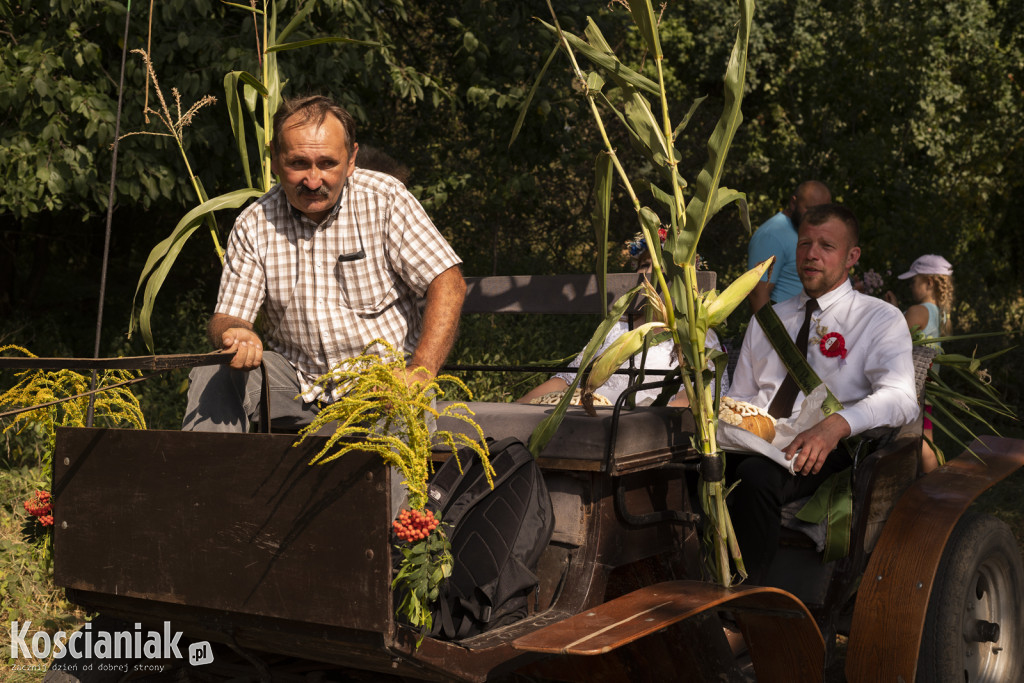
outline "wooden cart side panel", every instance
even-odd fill
[[[323,439],[312,439],[294,449],[295,437],[282,435],[228,434],[92,429],[60,429],[54,462],[55,578],[57,585],[86,591],[386,633],[392,629],[387,471],[377,454],[354,452],[324,466],[311,467],[306,463],[323,446]]]
[[[847,656],[846,674],[850,683],[877,683],[881,681],[914,681],[929,598],[940,560],[952,530],[968,507],[980,494],[1024,465],[1024,441],[984,436],[971,447],[984,461],[966,451],[943,467],[916,481],[899,500],[883,531],[867,566],[856,601]]]

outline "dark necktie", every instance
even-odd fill
[[[790,417],[799,389],[791,373],[787,373],[785,378],[768,409],[768,413],[776,419]],[[796,347],[806,359],[810,323],[812,315],[818,308],[818,302],[812,298],[807,301],[805,308],[805,318],[795,340]]]

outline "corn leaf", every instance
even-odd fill
[[[247,186],[252,187],[252,178],[249,160],[245,127],[243,101],[238,92],[238,87],[244,73],[250,80],[256,82],[261,89],[263,85],[258,83],[252,76],[244,72],[234,71],[229,73],[224,77],[225,100],[227,106],[232,133],[235,139],[237,149],[239,153]]]
[[[372,47],[380,47],[381,43],[374,41],[368,41],[336,36],[337,37],[325,37],[293,42],[294,43],[279,44],[269,47],[265,52],[272,53],[330,43],[344,43],[360,45]]]
[[[662,59],[663,55],[657,28],[657,20],[650,0],[633,0],[628,4],[634,21],[648,49],[656,59]]]
[[[596,161],[595,170],[595,204],[592,220],[595,233],[595,241],[598,252],[596,265],[599,285],[600,301],[605,302],[607,298],[607,288],[606,283],[608,248],[608,233],[613,175],[613,164],[610,156],[604,152],[600,152]]]
[[[545,75],[547,70],[561,48],[557,42],[548,56],[520,108],[519,114],[511,135],[509,142],[509,149],[516,139],[521,129],[538,87]]]
[[[528,445],[529,450],[537,458],[557,430],[571,401],[572,397],[582,378],[582,370],[588,366],[611,330],[627,309],[637,294],[642,288],[641,284],[621,296],[610,308],[607,316],[601,323],[584,349],[577,374],[550,415],[539,424],[531,434]]]
[[[741,17],[736,38],[728,64],[724,81],[724,110],[708,142],[708,161],[698,176],[694,195],[686,209],[686,229],[669,237],[673,241],[666,246],[673,252],[676,263],[693,262],[699,237],[709,220],[720,207],[717,195],[729,147],[742,120],[741,106],[747,63],[747,46],[753,15],[753,0],[740,0]]]
[[[677,139],[685,129],[689,123],[697,109],[703,101],[707,99],[707,96],[703,96],[695,99],[687,113],[673,131],[673,139]]]
[[[634,91],[631,98],[625,103],[625,115],[632,129],[655,162],[660,167],[666,166],[668,162],[668,145],[647,100],[641,95]]]
[[[250,199],[262,195],[262,191],[252,188],[247,188],[220,195],[206,201],[190,210],[177,224],[171,234],[152,249],[143,270],[133,300],[133,307],[144,282],[146,286],[139,318],[140,331],[148,349],[153,352],[154,345],[151,327],[151,318],[156,297],[170,269],[187,240],[203,220],[214,211],[227,208],[237,208]]]
[[[239,3],[227,2],[226,0],[222,0],[222,4],[226,6],[233,7],[261,16],[265,13],[260,9],[247,5],[237,4]]]
[[[603,68],[610,78],[623,88],[628,84],[658,96],[660,91],[656,83],[624,65],[604,43],[602,48],[596,48],[572,33],[562,31],[562,34],[571,47],[577,50],[596,66]],[[540,23],[557,35],[558,31],[554,26],[542,21]],[[592,29],[597,32],[596,26],[589,18],[587,32],[589,36]]]

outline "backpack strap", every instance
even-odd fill
[[[791,376],[805,396],[810,394],[813,390],[823,383],[808,363],[805,354],[801,353],[785,328],[771,304],[764,304],[755,315],[766,336]],[[842,405],[835,397],[826,385],[826,396],[821,407],[822,412],[826,417],[843,409]]]

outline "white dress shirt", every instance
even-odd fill
[[[810,365],[845,408],[838,413],[850,424],[852,436],[876,427],[898,427],[914,421],[920,413],[915,388],[911,337],[904,318],[898,309],[880,299],[855,292],[847,279],[841,286],[817,299],[820,309],[812,318],[807,356]],[[788,372],[756,319],[752,318],[748,327],[729,392],[730,397],[767,409]],[[804,305],[810,297],[802,293],[774,306],[790,337],[795,338],[804,318]],[[834,332],[843,336],[847,353],[846,359],[824,355],[819,345],[822,336]],[[798,415],[804,395],[800,392],[794,406],[793,419]]]

